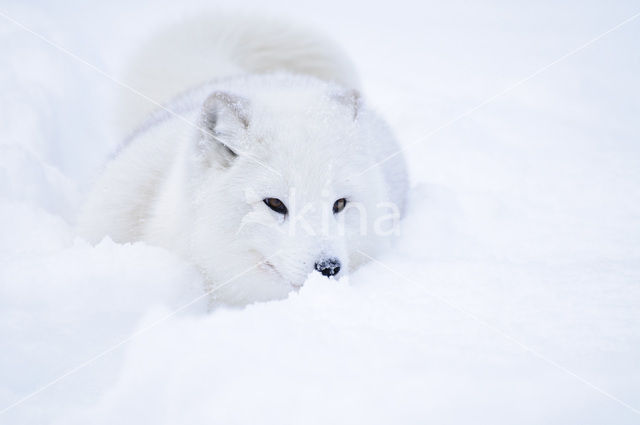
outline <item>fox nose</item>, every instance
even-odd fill
[[[328,259],[325,259],[319,262],[315,263],[315,269],[323,275],[328,277],[337,275],[341,269],[341,265],[340,261],[336,258],[332,258]]]

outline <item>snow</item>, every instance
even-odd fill
[[[89,185],[119,141],[111,136],[109,110],[120,88],[113,81],[0,16],[0,404],[0,424],[151,423],[280,424],[351,423],[631,424],[640,421],[640,149],[638,142],[640,95],[638,46],[640,20],[631,21],[462,118],[456,118],[638,12],[638,3],[539,2],[528,4],[493,2],[413,3],[405,0],[388,4],[329,2],[307,3],[279,0],[269,3],[268,14],[304,21],[331,35],[347,49],[361,72],[367,98],[388,118],[407,151],[413,187],[402,236],[394,250],[339,282],[312,275],[301,291],[286,300],[206,313],[198,271],[168,252],[145,244],[119,245],[107,239],[93,248],[72,234],[75,216]],[[131,50],[154,26],[201,9],[205,2],[88,2],[3,2],[0,11],[113,76]],[[244,10],[260,9],[258,1],[245,0]]]

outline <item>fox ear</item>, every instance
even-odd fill
[[[353,89],[349,89],[338,93],[334,93],[331,97],[335,100],[349,107],[352,111],[352,118],[355,120],[358,116],[362,103],[362,99],[360,94],[358,90]]]
[[[200,150],[204,157],[213,162],[218,162],[224,166],[229,166],[235,157],[243,150],[241,144],[242,134],[249,126],[248,110],[249,101],[242,97],[225,92],[213,92],[203,103],[200,122],[200,128],[202,135],[199,144]]]

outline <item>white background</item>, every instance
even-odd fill
[[[439,131],[432,132],[640,11],[640,2],[349,2],[250,1],[242,9],[305,22],[336,39],[354,59],[363,80],[366,99],[387,117],[407,151],[413,189],[403,236],[393,251],[339,283],[314,278],[287,300],[204,314],[199,306],[178,313],[0,415],[0,424],[146,423],[291,424],[383,423],[488,424],[628,424],[640,422],[640,137],[640,18],[625,25]],[[119,86],[99,73],[0,16],[0,409],[10,406],[70,370],[162,318],[200,293],[199,273],[166,251],[141,244],[121,246],[107,240],[93,248],[72,235],[76,211],[93,179],[119,141],[111,136],[111,107]],[[115,77],[130,52],[152,29],[174,19],[226,4],[166,2],[3,2],[0,11]]]

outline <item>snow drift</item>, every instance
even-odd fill
[[[90,183],[116,144],[108,112],[122,87],[5,18],[0,18],[0,110],[0,424],[132,423],[308,423],[581,423],[637,423],[640,406],[640,190],[640,149],[637,143],[640,90],[636,49],[640,26],[632,21],[463,118],[456,117],[636,13],[632,5],[536,4],[527,7],[499,4],[417,6],[400,2],[391,7],[336,3],[310,5],[301,11],[280,0],[269,12],[316,25],[342,42],[362,73],[366,91],[407,146],[414,187],[401,240],[394,251],[341,282],[313,279],[286,300],[209,313],[200,301],[202,283],[196,270],[163,250],[142,244],[118,245],[107,239],[93,247],[73,235],[74,217]],[[88,3],[77,6],[5,4],[2,12],[111,75],[116,75],[127,50],[144,38],[150,28],[177,15],[194,13],[203,5]]]

